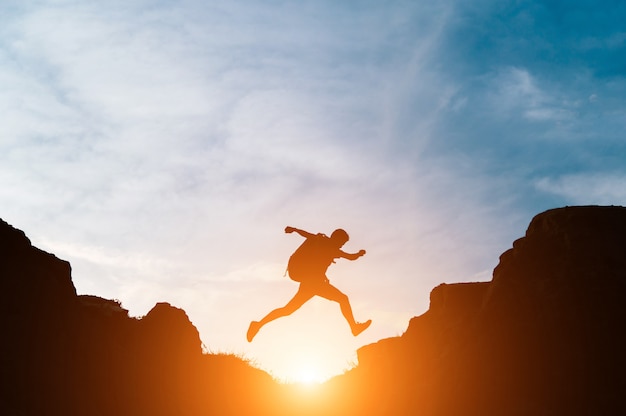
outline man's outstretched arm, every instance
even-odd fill
[[[359,252],[355,253],[347,253],[340,250],[340,257],[350,260],[355,260],[366,254],[366,251],[364,250],[360,250]]]
[[[296,227],[287,226],[285,229],[285,233],[291,233],[295,232],[305,238],[309,238],[314,236],[314,234],[312,234],[306,231],[300,229],[294,228]]]

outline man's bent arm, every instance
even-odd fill
[[[366,251],[364,250],[360,250],[359,252],[355,253],[347,253],[340,250],[340,257],[350,260],[355,260],[362,256],[366,254]]]
[[[287,226],[285,229],[285,233],[290,233],[295,232],[305,238],[309,238],[314,236],[314,234],[312,234],[306,231],[293,227]]]

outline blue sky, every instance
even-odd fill
[[[441,282],[488,280],[500,254],[522,235],[531,217],[548,208],[581,204],[626,205],[626,26],[626,4],[618,1],[440,1],[343,2],[309,1],[66,1],[2,2],[0,13],[0,217],[25,232],[37,246],[71,262],[77,291],[121,300],[134,316],[144,315],[159,300],[185,308],[209,350],[241,353],[282,378],[296,377],[291,370],[306,360],[311,367],[331,364],[336,373],[348,364],[359,346],[403,332],[410,318],[427,310],[429,290]],[[315,300],[291,317],[268,325],[251,345],[243,337],[249,321],[288,301],[296,286],[282,277],[286,261],[301,240],[282,232],[286,224],[326,234],[341,226],[352,235],[346,251],[368,250],[357,262],[339,261],[329,272],[330,280],[350,296],[358,319],[373,318],[373,328],[353,340],[335,305]]]

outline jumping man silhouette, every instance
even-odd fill
[[[340,258],[355,260],[364,255],[365,249],[353,254],[344,252],[340,249],[349,239],[348,233],[341,229],[336,229],[329,238],[323,234],[313,234],[303,230],[288,226],[284,229],[286,233],[297,233],[306,239],[302,244],[292,255],[289,260],[287,270],[291,279],[300,283],[297,293],[293,297],[285,306],[273,310],[260,320],[251,322],[247,334],[247,339],[250,343],[261,328],[266,324],[278,318],[292,314],[310,299],[316,295],[339,303],[342,314],[348,323],[354,336],[358,335],[370,326],[371,320],[361,323],[355,321],[348,297],[338,289],[331,284],[326,276],[326,270],[335,259]]]

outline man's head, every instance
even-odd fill
[[[331,241],[335,242],[335,243],[339,249],[340,248],[349,240],[349,237],[346,231],[342,229],[336,229],[331,235],[330,237]]]

